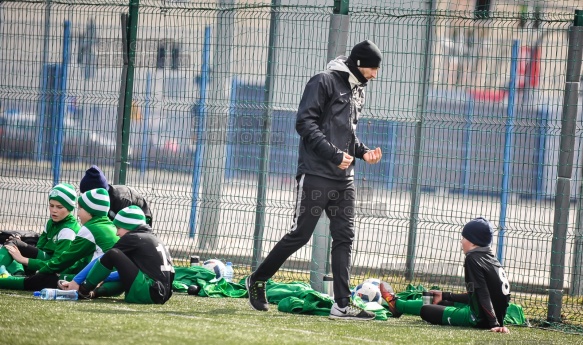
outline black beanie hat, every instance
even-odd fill
[[[474,244],[481,247],[488,247],[492,244],[493,231],[492,227],[486,218],[479,217],[472,220],[465,225],[462,231],[462,236],[469,241]]]
[[[379,68],[382,58],[382,54],[380,50],[374,43],[369,40],[364,40],[353,47],[349,56],[349,58],[357,67],[372,68]]]
[[[106,178],[102,171],[101,171],[97,165],[93,165],[86,171],[85,176],[81,179],[80,184],[80,189],[81,193],[85,193],[87,191],[99,188],[103,188],[107,190],[109,189],[108,183]]]

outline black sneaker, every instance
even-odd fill
[[[329,316],[330,319],[351,320],[362,320],[360,321],[372,320],[376,317],[375,313],[367,311],[359,307],[350,301],[349,305],[341,309],[336,302],[332,307]]]
[[[245,281],[246,287],[249,297],[249,303],[252,308],[259,311],[268,311],[268,304],[266,299],[265,290],[265,281],[252,281],[251,276],[248,276]]]

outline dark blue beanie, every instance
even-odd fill
[[[469,241],[474,244],[481,247],[488,247],[492,244],[493,231],[492,227],[486,218],[478,217],[468,222],[464,227],[462,231],[462,236]]]
[[[86,172],[84,177],[81,179],[79,188],[80,188],[81,193],[85,193],[87,191],[99,188],[103,188],[107,190],[109,189],[108,183],[106,178],[102,171],[96,165],[92,165]]]

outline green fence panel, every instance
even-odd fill
[[[498,228],[492,249],[502,258],[512,286],[513,298],[531,318],[546,318],[553,233],[569,31],[577,3],[526,1],[478,2],[482,7],[449,1],[362,1],[350,1],[348,47],[364,39],[372,39],[384,53],[378,78],[367,86],[367,101],[357,134],[369,147],[382,147],[384,160],[378,165],[357,164],[358,205],[353,253],[352,284],[370,277],[387,280],[399,290],[409,283],[463,290],[463,255],[459,244],[462,226],[473,217],[484,216]],[[330,19],[335,1],[236,2],[158,1],[140,1],[135,56],[125,183],[147,196],[154,214],[154,230],[168,245],[177,265],[187,265],[190,254],[233,262],[237,279],[251,272],[257,219],[263,223],[260,254],[264,257],[291,226],[295,197],[298,136],[295,130],[295,112],[306,82],[312,75],[326,68]],[[0,211],[0,230],[42,230],[47,219],[46,196],[55,177],[76,186],[91,164],[99,164],[112,184],[116,175],[116,157],[119,111],[123,58],[121,13],[129,13],[129,1],[63,2],[7,1],[0,3],[0,200],[8,201]],[[581,265],[575,243],[580,243],[581,127],[577,120],[566,245],[562,320],[583,325],[581,302]],[[278,281],[309,280],[312,242],[291,256],[275,277]],[[65,20],[70,23],[71,34],[66,89],[59,89]],[[510,87],[512,44],[517,44],[515,91]],[[271,102],[265,100],[268,63],[273,68]],[[266,112],[272,116],[267,143],[264,134]],[[512,142],[508,142],[509,103],[512,110]],[[63,109],[62,133],[56,132],[59,109]],[[258,207],[258,192],[264,189],[266,200]],[[268,161],[263,164],[262,147],[268,145]],[[207,52],[210,58],[208,71],[201,65]],[[62,159],[57,171],[54,163],[55,153]],[[270,31],[273,18],[277,18],[278,30]],[[266,167],[267,179],[261,178],[260,166]],[[62,153],[52,150],[61,139]],[[210,33],[210,43],[205,47],[205,33]]]

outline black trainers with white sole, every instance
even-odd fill
[[[249,275],[245,281],[245,283],[249,298],[249,303],[252,308],[259,311],[268,311],[268,303],[266,299],[265,290],[265,281],[253,281]]]
[[[376,317],[376,314],[365,310],[361,308],[356,305],[351,301],[347,307],[340,308],[336,302],[332,307],[329,316],[330,319],[347,320],[359,320],[363,321],[372,320]]]

